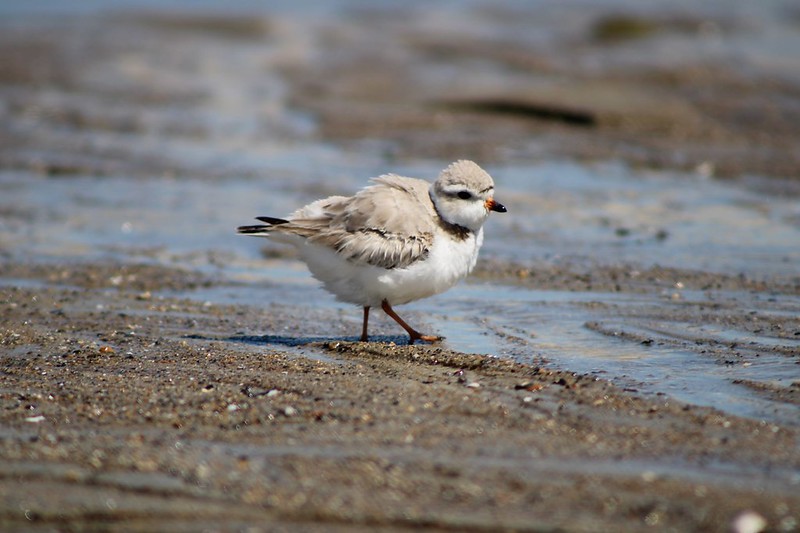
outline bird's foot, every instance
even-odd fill
[[[421,333],[415,331],[413,332],[409,332],[410,337],[409,340],[409,345],[412,345],[418,340],[431,343],[441,342],[444,338],[439,336],[419,334]]]

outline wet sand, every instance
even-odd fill
[[[305,321],[273,304],[270,309],[220,306],[157,294],[186,273],[150,269],[121,269],[122,282],[108,282],[108,270],[90,265],[73,269],[74,288],[60,288],[41,276],[2,290],[2,459],[0,465],[4,528],[223,529],[425,527],[448,529],[589,530],[637,530],[647,525],[673,530],[726,530],[739,513],[752,511],[788,531],[798,507],[798,428],[727,416],[715,410],[686,405],[664,396],[643,398],[595,378],[515,363],[487,355],[468,355],[433,346],[406,346],[388,342],[355,343],[339,337],[279,350],[271,338],[243,334],[248,331],[288,331],[296,336],[324,335],[331,325]]]
[[[567,18],[595,29],[578,37],[568,29],[544,46],[524,40],[526,24],[547,24],[558,8],[536,16],[487,5],[470,15],[509,29],[508,40],[458,34],[472,19],[454,19],[453,33],[435,33],[436,21],[416,11],[412,23],[390,11],[351,9],[347,17],[298,22],[290,18],[142,13],[23,23],[0,36],[3,97],[0,160],[8,193],[20,203],[3,202],[0,265],[0,527],[5,530],[402,530],[422,527],[441,530],[728,531],[749,520],[775,531],[796,531],[800,517],[800,377],[740,383],[776,409],[757,419],[687,403],[593,374],[559,370],[544,355],[516,361],[496,353],[466,354],[442,345],[405,346],[393,324],[376,320],[374,342],[356,343],[358,310],[297,301],[277,288],[262,305],[205,300],[212,291],[257,290],[242,259],[214,251],[123,242],[138,226],[112,217],[128,204],[97,209],[89,192],[73,201],[71,216],[27,211],[25,186],[33,196],[70,180],[125,178],[136,184],[247,179],[265,172],[258,160],[277,145],[312,151],[323,141],[352,154],[381,152],[381,167],[409,158],[471,157],[501,164],[555,156],[580,160],[617,158],[634,167],[675,169],[740,184],[753,172],[774,197],[797,195],[798,129],[795,81],[736,69],[729,56],[712,55],[695,65],[675,65],[652,53],[614,55],[622,43],[647,42],[647,36],[720,39],[748,33],[739,21],[715,15],[644,14],[631,18],[591,11],[592,22],[568,9]],[[597,296],[584,305],[606,311],[583,329],[635,346],[670,344],[701,355],[722,369],[746,367],[768,357],[786,367],[798,362],[800,280],[787,267],[781,275],[757,271],[735,274],[676,267],[545,259],[525,261],[485,257],[470,282]],[[747,345],[716,334],[662,335],[640,328],[643,321],[736,330],[758,339]],[[663,294],[665,304],[629,308],[602,298],[604,293]],[[79,246],[56,247],[44,236],[52,225],[90,234]],[[341,191],[337,184],[309,182],[303,193],[314,196]],[[116,233],[103,234],[86,219],[107,215]],[[221,90],[203,84],[227,75],[243,81]],[[292,261],[283,251],[267,248],[264,260]],[[472,84],[462,83],[477,65],[489,74]],[[281,202],[305,197],[277,187]],[[702,293],[702,302],[683,301],[682,291]],[[281,81],[258,79],[265,71],[281,73]],[[214,218],[208,206],[198,206],[197,218]],[[205,109],[226,109],[225,120],[204,113]],[[456,65],[446,80],[438,74],[443,65]]]
[[[4,529],[97,528],[152,529],[357,529],[422,527],[476,530],[639,530],[647,525],[670,530],[726,530],[743,513],[752,512],[787,532],[796,526],[800,459],[798,426],[740,418],[659,395],[642,396],[594,377],[517,363],[487,355],[469,355],[434,346],[404,346],[400,336],[363,344],[329,332],[348,330],[332,315],[302,316],[294,306],[272,303],[269,307],[225,306],[159,294],[176,291],[190,296],[194,287],[214,285],[184,271],[116,265],[78,265],[67,268],[36,268],[0,292],[3,371],[0,381],[3,427],[0,480]],[[797,389],[771,392],[796,403]],[[282,332],[286,337],[252,335],[253,331]]]
[[[316,113],[323,136],[340,140],[381,139],[386,150],[395,157],[459,157],[466,151],[483,161],[529,158],[623,159],[636,166],[687,170],[722,177],[749,175],[796,177],[800,165],[798,139],[798,81],[789,68],[782,68],[780,56],[746,40],[746,34],[765,21],[738,19],[724,10],[681,12],[656,4],[625,14],[624,2],[615,7],[544,5],[531,10],[504,4],[440,19],[421,10],[404,18],[368,11],[354,14],[363,29],[358,39],[351,39],[338,27],[322,35],[325,45],[313,64],[287,71],[293,83],[292,103]],[[489,19],[503,30],[487,35],[472,29]],[[746,68],[735,51],[740,46],[755,57]],[[449,27],[440,32],[436,21]]]

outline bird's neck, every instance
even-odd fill
[[[431,202],[436,213],[439,226],[446,232],[458,240],[464,240],[468,238],[473,234],[472,230],[464,226],[449,222],[443,217],[437,205],[433,191],[429,190],[429,195]]]

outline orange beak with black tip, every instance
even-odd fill
[[[490,211],[494,211],[499,213],[503,213],[507,212],[506,207],[498,202],[497,202],[492,198],[490,198],[485,201],[485,205],[486,209]]]

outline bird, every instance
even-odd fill
[[[491,212],[507,213],[506,207],[494,199],[494,183],[492,177],[476,163],[468,160],[457,160],[441,171],[434,182],[389,173],[372,179],[371,183],[352,196],[332,196],[318,200],[298,209],[285,218],[262,216],[254,217],[264,224],[237,227],[238,234],[271,238],[295,246],[313,277],[340,301],[361,306],[364,310],[360,341],[367,342],[370,308],[379,307],[405,330],[412,345],[417,341],[438,342],[443,337],[423,334],[411,327],[392,308],[443,292],[468,275],[475,266],[483,240],[483,225]]]

